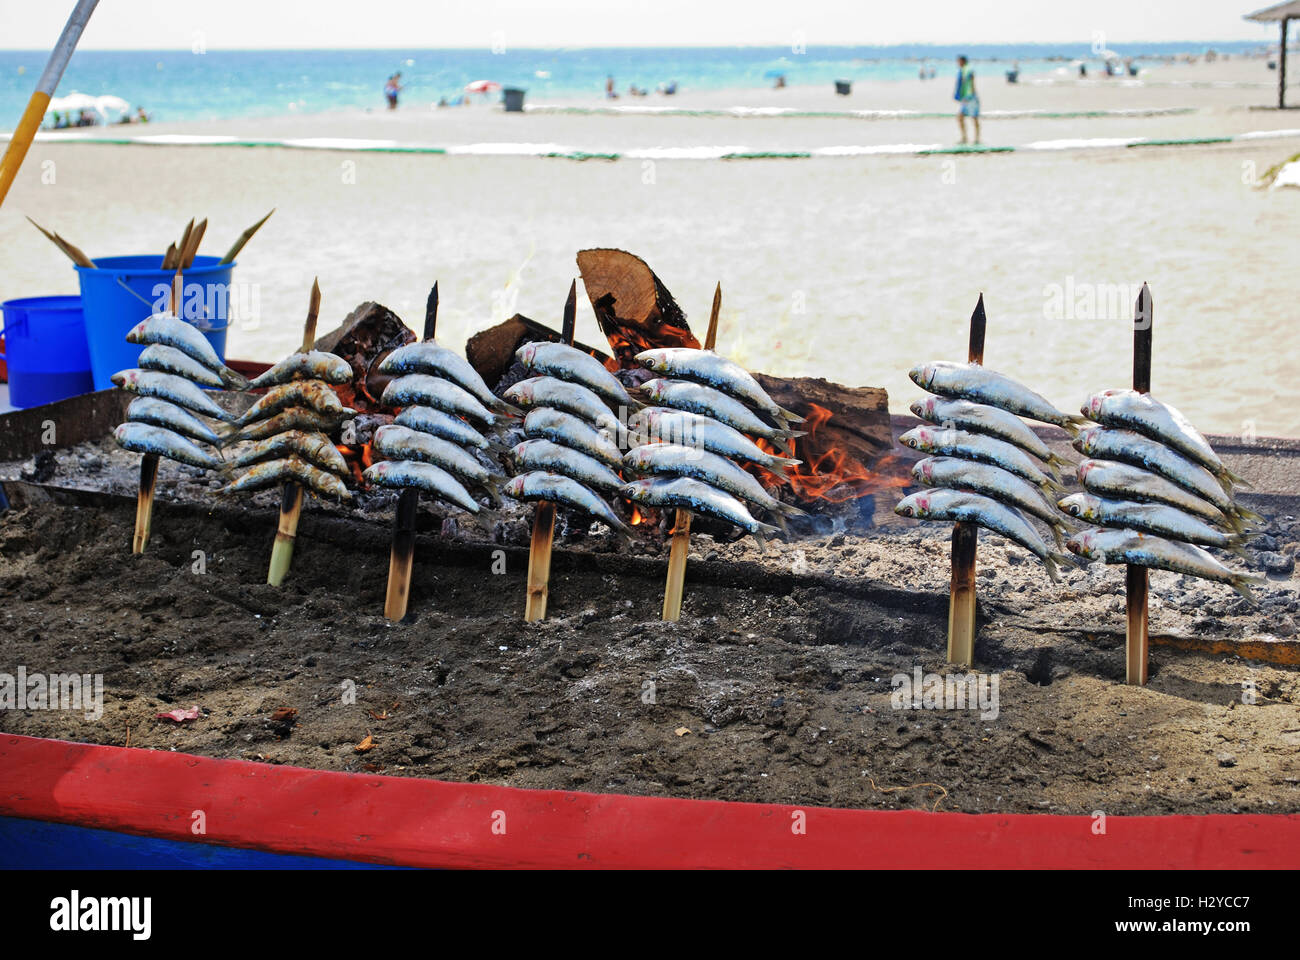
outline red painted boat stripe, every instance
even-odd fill
[[[1092,817],[872,811],[545,791],[407,778],[346,774],[174,753],[0,735],[0,814],[96,827],[129,833],[287,853],[426,867],[783,868],[1293,868],[1300,863],[1300,815],[1243,815],[1107,817],[1104,834],[1096,834]],[[207,833],[192,833],[196,811],[202,811]]]

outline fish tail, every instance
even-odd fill
[[[250,380],[235,370],[231,368],[223,366],[218,374],[222,382],[228,389],[245,390],[250,386]]]
[[[502,503],[502,499],[500,489],[500,480],[490,477],[480,483],[487,491],[494,507],[500,507]]]
[[[775,465],[781,468],[790,469],[801,464],[804,461],[791,457],[787,457],[772,455],[771,458]]]
[[[1054,456],[1045,462],[1052,479],[1060,486],[1061,476],[1058,465],[1059,459]]]
[[[1055,496],[1066,492],[1066,488],[1058,476],[1056,477],[1044,477],[1043,481],[1039,484],[1049,496],[1049,499],[1055,499]]]
[[[1266,585],[1267,581],[1259,577],[1242,574],[1234,574],[1229,582],[1232,588],[1253,606],[1258,606],[1259,601],[1251,589],[1252,586],[1262,587]]]
[[[1244,544],[1248,535],[1242,534],[1240,535],[1232,535],[1227,538],[1227,542],[1224,548],[1229,552],[1245,560],[1249,560],[1249,555]]]
[[[1052,523],[1050,529],[1059,552],[1064,550],[1064,538],[1063,533],[1065,530],[1064,524]]]
[[[775,509],[778,515],[783,515],[786,517],[801,517],[808,516],[809,512],[794,505],[778,501],[779,506]]]
[[[761,552],[766,552],[768,537],[782,532],[780,527],[769,524],[758,522],[754,530],[751,534],[757,542]]]
[[[1060,478],[1060,469],[1067,468],[1073,466],[1072,462],[1061,457],[1054,453],[1050,453],[1046,461],[1054,476],[1058,479]]]
[[[797,414],[790,410],[783,408],[777,405],[778,416],[789,423],[800,423],[805,422],[806,418]]]
[[[778,527],[783,536],[789,537],[789,530],[786,518],[779,512],[773,511],[771,514],[774,524]]]
[[[1050,551],[1041,559],[1044,565],[1050,579],[1054,583],[1060,583],[1060,578],[1056,558],[1061,555]]]
[[[1253,489],[1253,485],[1247,479],[1225,467],[1216,473],[1220,483],[1224,485],[1226,490],[1234,486],[1241,486],[1249,489]]]
[[[1074,415],[1067,415],[1066,420],[1061,426],[1072,439],[1078,436],[1082,429],[1088,426],[1092,426],[1093,422],[1086,417]]]
[[[1247,532],[1246,522],[1235,512],[1231,513],[1223,514],[1224,519],[1223,522],[1236,536],[1244,536]]]
[[[1261,514],[1239,505],[1234,505],[1233,514],[1245,523],[1258,524],[1262,524],[1266,523],[1266,519]]]
[[[792,455],[794,451],[789,442],[791,438],[787,437],[775,437],[770,441],[777,450],[786,455]]]

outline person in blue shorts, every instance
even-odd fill
[[[961,132],[961,144],[967,144],[966,116],[972,117],[974,126],[974,143],[978,145],[981,141],[980,123],[979,119],[980,111],[979,99],[975,87],[975,77],[973,69],[969,64],[967,59],[964,55],[957,58],[958,69],[954,97],[959,103],[958,121]]]

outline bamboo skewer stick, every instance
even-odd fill
[[[1146,685],[1148,678],[1149,628],[1148,593],[1149,581],[1147,567],[1129,564],[1126,567],[1126,683],[1133,685]],[[1149,287],[1144,282],[1135,305],[1133,371],[1133,388],[1142,393],[1150,393],[1153,325],[1153,304]]]
[[[408,606],[413,565],[413,555],[415,539],[415,524],[418,506],[419,490],[412,488],[402,490],[397,504],[390,556],[390,561],[384,615],[388,620],[401,621],[406,615]],[[425,342],[435,338],[439,297],[436,281],[427,300],[423,336]]]
[[[303,487],[295,482],[286,482],[282,489],[282,499],[276,536],[273,546],[267,580],[269,585],[280,586],[290,567],[303,500]],[[309,351],[314,343],[321,298],[318,280],[314,280],[310,296],[308,314],[304,325],[303,352]]]
[[[972,523],[958,522],[954,528],[952,543],[947,661],[959,667],[969,667],[973,664],[976,621],[976,565],[978,538],[978,526]],[[970,363],[983,365],[986,316],[982,292],[970,320],[968,359]]]
[[[206,218],[196,225],[190,237],[187,245],[181,256],[180,268],[189,269],[192,265],[206,230],[208,222]]]
[[[539,501],[536,508],[530,546],[525,612],[524,618],[527,623],[544,619],[547,607],[556,504],[548,501]],[[572,282],[564,308],[562,327],[562,341],[571,346],[574,341],[576,322],[576,279]]]
[[[25,218],[76,264],[83,267],[94,268],[95,264],[85,253],[55,233],[46,229],[29,216]]]
[[[271,216],[275,211],[274,207],[270,212],[243,232],[219,262],[221,264],[231,263],[246,244],[252,237]]]
[[[132,546],[132,555],[138,555],[143,553],[151,533],[151,524],[159,457],[155,454],[146,454],[142,457],[137,502],[137,511]],[[173,312],[177,309],[182,281],[179,271],[174,279],[171,291],[171,304]]]
[[[172,241],[167,249],[159,268],[165,270],[170,270],[175,268],[178,258],[178,252],[175,243]]]
[[[670,547],[669,562],[661,618],[665,621],[679,621],[684,591],[684,580],[689,552],[689,544],[692,515],[689,510],[677,509]],[[717,332],[721,301],[720,281],[716,286],[704,348],[712,351],[716,344]]]

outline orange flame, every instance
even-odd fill
[[[797,497],[806,501],[822,500],[832,503],[841,503],[866,496],[883,489],[906,486],[909,480],[889,468],[896,456],[892,454],[882,458],[872,470],[840,448],[832,447],[818,452],[817,438],[819,429],[832,418],[831,411],[816,404],[810,404],[810,410],[801,426],[807,436],[789,441],[793,456],[805,460],[786,475],[776,474],[756,466],[753,470],[767,486],[788,485]],[[771,453],[778,452],[772,444],[760,438],[756,440],[761,449]]]
[[[606,335],[614,355],[605,361],[606,368],[615,374],[621,369],[639,369],[641,365],[635,359],[636,355],[646,350],[671,347],[685,347],[698,349],[701,345],[689,329],[664,323],[651,332],[635,327],[630,324],[621,324],[615,329],[606,330]]]
[[[356,449],[350,446],[340,444],[336,446],[347,462],[352,472],[354,481],[359,485],[364,484],[363,471],[374,463],[372,446],[369,442]]]

